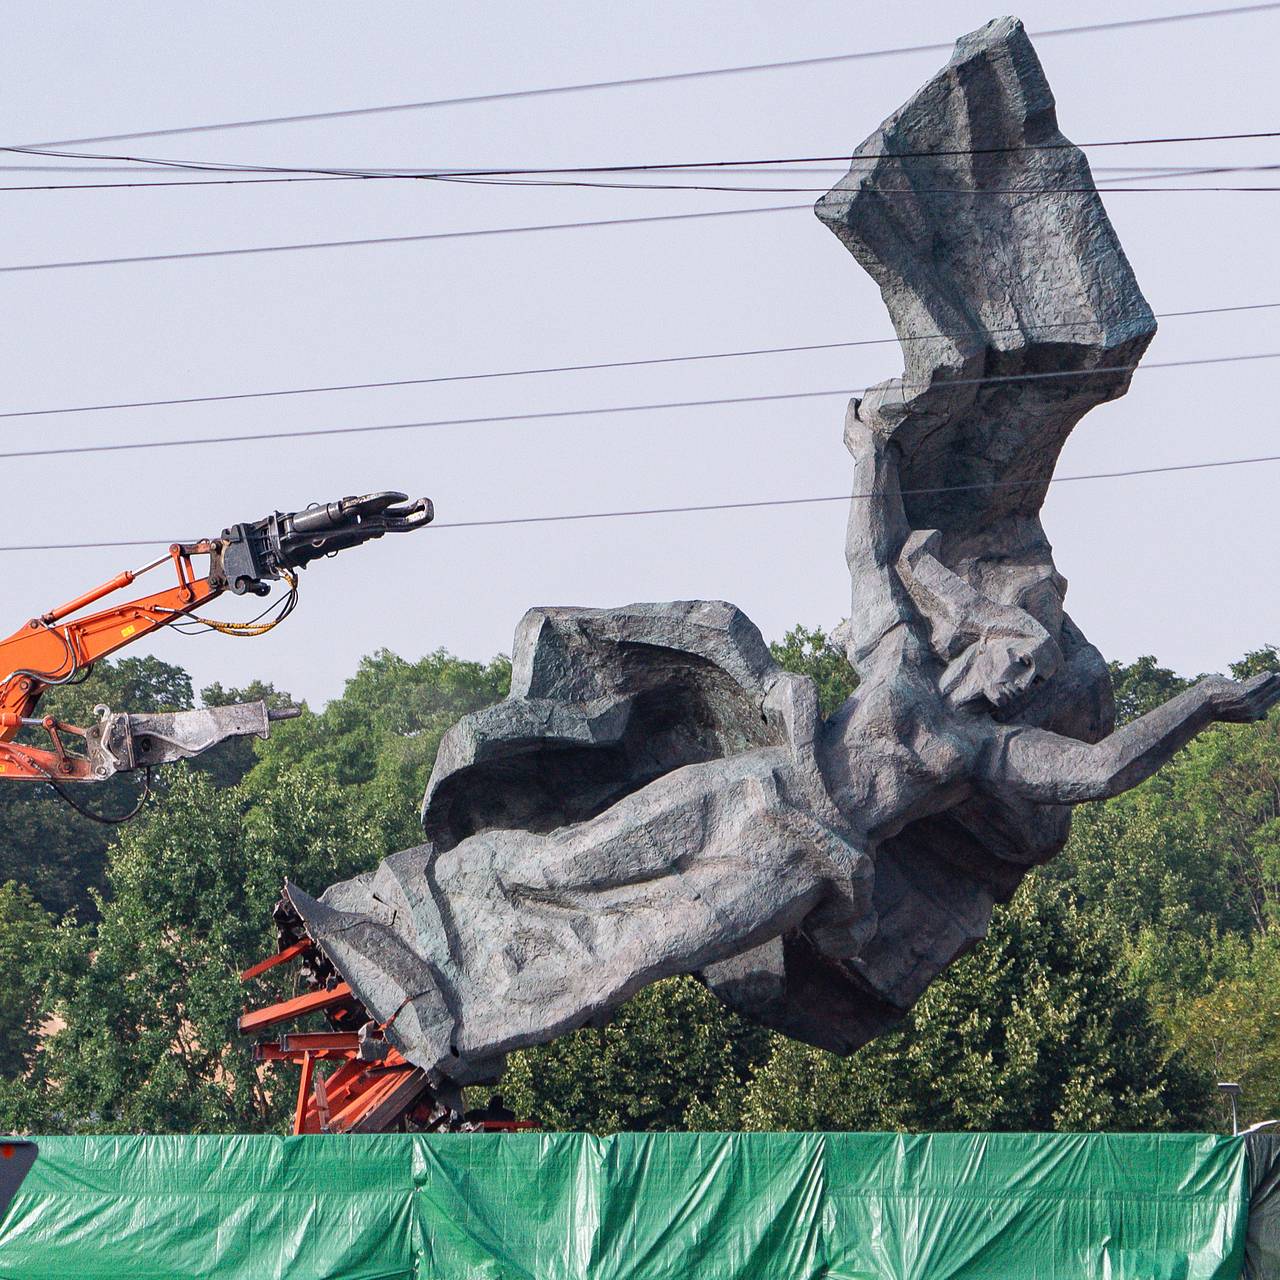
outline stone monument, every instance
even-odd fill
[[[426,841],[314,899],[291,885],[288,894],[307,931],[398,1049],[441,1089],[497,1077],[505,1054],[603,1019],[648,982],[692,973],[738,1012],[814,1045],[847,1054],[896,1023],[946,966],[985,936],[993,906],[1066,843],[1073,806],[1132,788],[1211,722],[1257,720],[1280,698],[1280,677],[1205,681],[1115,732],[1107,664],[1063,610],[1065,590],[1038,514],[1062,444],[1089,408],[1122,395],[1156,327],[1096,192],[1085,156],[1058,131],[1053,97],[1021,23],[1004,17],[961,39],[949,63],[856,150],[849,174],[817,203],[817,215],[879,284],[904,351],[905,372],[850,403],[844,429],[854,466],[847,549],[853,599],[842,637],[859,689],[829,720],[821,717],[811,681],[779,669],[755,625],[729,603],[703,602],[531,610],[517,628],[510,699],[464,718],[445,735],[422,808]]]

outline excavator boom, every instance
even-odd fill
[[[403,493],[387,492],[354,497],[230,526],[218,537],[191,543],[175,542],[165,555],[135,570],[130,570],[31,620],[0,644],[0,781],[99,782],[117,773],[190,758],[233,736],[267,736],[271,721],[299,713],[296,708],[270,710],[262,703],[170,713],[129,714],[98,707],[98,723],[86,729],[35,714],[40,699],[49,689],[85,679],[94,663],[174,622],[196,621],[223,633],[245,636],[266,632],[291,612],[298,590],[297,573],[312,561],[390,534],[425,528],[435,514],[428,498],[410,502]],[[225,593],[265,595],[282,579],[290,590],[279,615],[269,623],[227,623],[196,616],[196,611]],[[154,593],[86,610],[127,590],[139,576],[171,564],[177,581]],[[42,729],[50,741],[46,748],[16,741],[23,729]],[[84,751],[68,751],[68,737],[81,740]],[[197,573],[193,560],[208,557],[204,574]]]

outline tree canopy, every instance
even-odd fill
[[[1239,1079],[1248,1120],[1280,1113],[1280,1053],[1273,1033],[1280,978],[1280,720],[1209,730],[1133,793],[1079,810],[1069,848],[995,911],[990,938],[941,976],[899,1028],[844,1060],[771,1034],[732,1014],[690,977],[646,988],[608,1023],[514,1055],[501,1086],[511,1106],[551,1128],[743,1128],[1040,1129],[1197,1128],[1223,1120],[1213,1080]],[[270,741],[232,741],[189,767],[171,769],[141,818],[121,830],[95,826],[70,812],[44,788],[0,787],[0,954],[12,996],[0,1018],[0,1129],[88,1132],[278,1131],[288,1123],[293,1080],[256,1072],[234,1025],[242,1006],[284,994],[287,976],[268,975],[247,995],[237,973],[271,949],[270,909],[286,876],[315,892],[420,839],[417,808],[443,731],[462,715],[504,697],[511,677],[507,658],[472,663],[439,650],[412,662],[383,649],[363,660],[339,699],[274,726]],[[134,710],[193,705],[191,681],[180,668],[147,658],[100,664],[86,684],[52,693],[48,706],[64,719],[85,721],[97,702]],[[772,648],[781,665],[813,676],[827,715],[855,691],[856,677],[839,646],[820,628],[797,627]],[[1142,715],[1190,682],[1146,656],[1111,669],[1121,719]],[[289,694],[257,682],[241,689],[205,688],[202,701],[289,700]],[[105,812],[128,808],[135,784],[125,778],[91,794]],[[1280,653],[1266,644],[1233,664],[1233,675],[1280,668]]]

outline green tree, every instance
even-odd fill
[[[1209,1081],[1166,1044],[1144,998],[1124,972],[1118,931],[1082,911],[1054,882],[1034,876],[995,917],[987,940],[933,983],[900,1029],[880,1038],[846,1060],[778,1037],[768,1061],[754,1074],[741,1105],[744,1127],[763,1129],[1091,1130],[1184,1128],[1199,1125],[1207,1105]]]
[[[43,909],[27,888],[12,881],[0,886],[0,970],[6,986],[6,999],[0,1006],[0,1077],[23,1078],[31,1068],[38,1045],[38,1034],[49,1013],[48,986],[51,979],[84,942],[73,928],[60,928],[55,919]]]
[[[386,853],[422,840],[416,810],[428,779],[443,732],[464,715],[503,699],[510,685],[510,660],[501,655],[486,664],[461,660],[441,650],[411,663],[384,649],[363,660],[342,694],[317,714],[306,710],[299,719],[276,724],[270,741],[258,749],[259,762],[247,779],[251,796],[267,795],[280,770],[297,763],[319,770],[343,787],[358,788],[358,800],[371,820],[381,821]]]
[[[289,1105],[279,1081],[260,1079],[235,1023],[244,1005],[283,997],[285,976],[273,974],[249,992],[241,985],[238,972],[274,949],[270,912],[285,875],[319,887],[373,865],[380,842],[332,780],[301,765],[280,772],[274,787],[246,814],[241,797],[191,769],[178,769],[162,802],[126,831],[112,851],[93,950],[82,970],[63,982],[56,1008],[67,1025],[47,1040],[43,1057],[50,1104],[72,1131],[163,1132],[254,1131],[279,1128]]]
[[[1275,928],[1247,939],[1227,937],[1211,956],[1214,979],[1198,991],[1185,992],[1167,1020],[1175,1040],[1187,1057],[1218,1081],[1234,1081],[1241,1085],[1240,1118],[1242,1125],[1280,1117],[1280,1040],[1275,1031],[1280,1022],[1280,938]]]
[[[1231,673],[1234,678],[1242,680],[1261,673],[1280,671],[1280,648],[1272,644],[1267,644],[1258,649],[1247,652],[1241,660],[1230,664]]]
[[[45,907],[59,915],[71,912],[88,919],[95,913],[92,891],[101,889],[104,858],[114,829],[82,817],[44,783],[0,782],[0,883],[11,878],[27,885]],[[105,704],[118,711],[185,710],[193,705],[191,681],[185,670],[150,656],[98,662],[85,682],[51,689],[40,702],[39,710],[64,722],[84,726],[93,723],[95,704]],[[102,784],[82,785],[67,788],[83,807],[102,814],[123,814],[133,806],[141,783],[137,777],[119,777]],[[40,745],[43,730],[24,729],[21,739]]]
[[[1122,725],[1145,714],[1189,686],[1191,681],[1160,665],[1154,656],[1144,655],[1129,665],[1113,661],[1109,664],[1116,707],[1116,723]]]
[[[514,1054],[502,1083],[504,1099],[517,1113],[537,1120],[549,1129],[586,1130],[602,1134],[625,1130],[666,1131],[708,1127],[712,1121],[732,1128],[737,1099],[753,1066],[762,1059],[769,1041],[768,1033],[734,1015],[693,978],[677,978],[651,985],[626,1004],[606,1027],[581,1029],[547,1045]]]
[[[197,759],[194,766],[211,777],[218,786],[228,788],[236,786],[246,777],[257,761],[257,744],[259,739],[241,737],[229,739]],[[270,709],[278,709],[292,705],[292,697],[286,692],[277,690],[272,683],[255,680],[243,688],[226,688],[218,681],[203,689],[200,696],[202,705],[212,707],[248,702],[265,701]]]
[[[808,628],[798,625],[784,635],[782,642],[773,642],[770,647],[774,659],[786,670],[809,676],[817,686],[820,708],[824,715],[830,715],[842,705],[857,687],[858,677],[842,649],[820,628]]]

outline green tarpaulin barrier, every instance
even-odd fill
[[[1249,1170],[1249,1187],[1250,1197],[1246,1243],[1245,1280],[1280,1280],[1280,1138],[1273,1131],[1246,1135],[1245,1141]]]
[[[242,1136],[41,1139],[39,1159],[0,1226],[0,1276],[3,1280],[190,1277],[463,1280],[1083,1280],[1238,1280],[1243,1264],[1249,1180],[1243,1141],[1194,1135],[623,1134],[605,1140],[582,1134],[274,1138]]]

